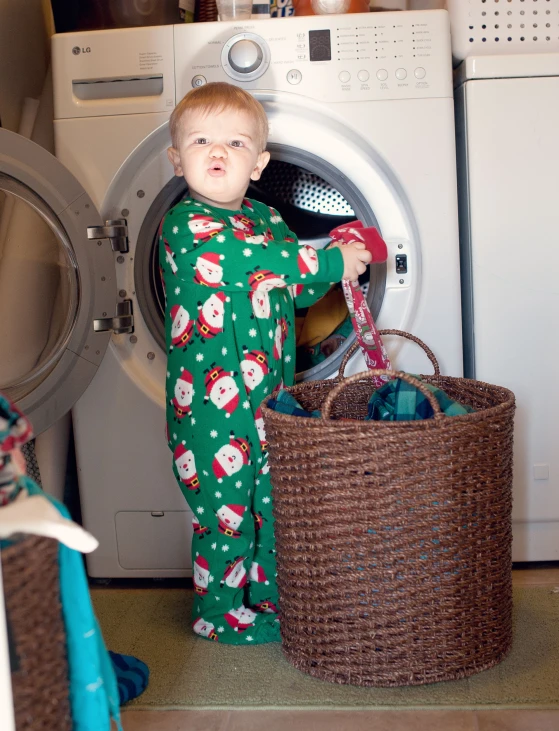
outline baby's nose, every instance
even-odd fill
[[[225,146],[219,143],[216,143],[211,146],[210,152],[210,156],[214,158],[218,158],[219,157],[223,158],[227,156],[227,151]]]

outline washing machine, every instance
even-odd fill
[[[22,343],[23,354],[32,343],[35,355],[19,379],[12,374],[7,386],[40,431],[72,406],[83,524],[100,540],[100,548],[88,557],[88,571],[92,577],[162,577],[191,575],[192,517],[173,477],[164,431],[164,388],[166,373],[162,295],[157,266],[157,229],[162,216],[186,194],[184,180],[174,177],[165,152],[170,143],[168,120],[175,103],[192,88],[217,80],[241,85],[262,102],[269,117],[271,163],[249,195],[277,206],[300,240],[323,247],[332,227],[356,218],[379,229],[388,246],[388,262],[372,267],[363,287],[379,327],[404,329],[423,339],[437,355],[443,373],[458,376],[463,373],[453,95],[449,21],[446,11],[418,11],[292,18],[129,29],[58,35],[53,38],[53,58],[56,160],[27,141],[0,131],[3,189],[40,219],[53,245],[41,267],[54,266],[57,279],[57,327],[49,326],[49,347],[34,341],[54,319],[52,297],[46,301],[22,275],[21,303],[11,301],[11,319],[29,302],[37,325]],[[313,362],[301,361],[297,378],[332,378],[354,336],[348,335],[334,351],[320,353]],[[412,372],[430,372],[427,357],[414,343],[390,336],[386,342],[394,365]],[[359,354],[351,360],[347,373],[365,369]],[[20,246],[25,267],[33,247]]]
[[[475,56],[467,58],[458,69],[456,80],[457,127],[458,134],[463,290],[465,375],[508,387],[516,394],[517,410],[515,421],[513,499],[513,561],[559,561],[559,460],[557,455],[559,392],[555,374],[559,355],[557,324],[559,301],[556,273],[559,267],[557,185],[557,168],[559,164],[559,53]]]

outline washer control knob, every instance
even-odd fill
[[[398,80],[402,80],[406,79],[407,75],[407,71],[403,68],[398,68],[395,73],[396,77]]]
[[[191,83],[193,88],[197,88],[206,84],[206,79],[204,76],[200,75],[195,75],[197,76],[194,76]]]
[[[252,40],[244,39],[236,42],[232,45],[229,51],[229,62],[233,70],[243,74],[248,74],[257,70],[262,63],[263,57],[263,51],[259,44]]]

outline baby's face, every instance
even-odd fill
[[[182,119],[179,148],[169,148],[168,155],[176,175],[184,177],[189,187],[191,197],[209,205],[234,210],[239,209],[251,179],[258,180],[270,157],[268,152],[261,152],[257,125],[247,112],[230,109],[226,109],[219,113],[206,113],[200,110],[186,112]]]

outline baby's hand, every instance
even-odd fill
[[[342,279],[356,281],[360,275],[366,271],[366,266],[371,262],[372,258],[371,254],[366,248],[364,244],[357,242],[358,243],[343,245],[333,244],[340,248],[343,257],[344,269]]]

